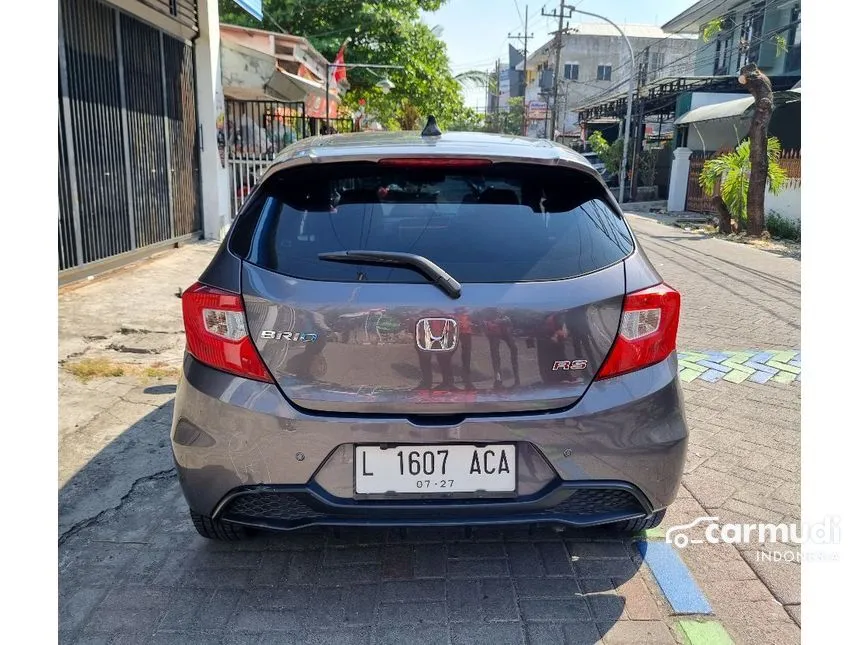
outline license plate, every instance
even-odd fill
[[[384,449],[376,446],[357,446],[355,450],[355,490],[357,494],[384,494],[389,493],[412,494],[435,494],[477,492],[512,492],[516,490],[516,459],[515,446],[511,444],[482,446],[460,445],[397,446]]]

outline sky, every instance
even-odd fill
[[[439,11],[423,14],[424,21],[432,27],[439,24],[443,29],[441,37],[446,44],[454,74],[473,69],[488,71],[494,69],[497,57],[506,62],[509,42],[521,50],[522,41],[508,41],[508,34],[524,34],[523,24],[527,6],[529,18],[529,35],[534,34],[534,41],[529,40],[529,51],[533,50],[552,38],[549,32],[557,28],[557,19],[541,17],[541,8],[550,13],[559,6],[558,0],[449,0]],[[566,4],[604,15],[616,23],[645,24],[662,25],[693,4],[696,0],[566,0]],[[467,106],[483,109],[486,101],[486,88],[464,89]],[[574,15],[569,24],[598,21],[590,17]]]

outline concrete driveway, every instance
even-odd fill
[[[168,435],[183,341],[178,290],[188,286],[203,269],[217,246],[200,242],[60,293],[60,470],[59,474],[60,636],[61,643],[598,643],[800,643],[800,565],[762,560],[761,550],[786,550],[783,545],[692,544],[682,549],[666,543],[660,530],[626,541],[603,532],[508,529],[307,532],[230,544],[208,543],[194,533],[172,469]],[[684,485],[663,526],[669,527],[713,515],[721,522],[793,522],[800,518],[800,261],[733,243],[702,237],[631,215],[629,219],[654,265],[684,296],[679,345],[691,440]]]

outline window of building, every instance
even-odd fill
[[[786,39],[788,48],[784,69],[785,73],[801,71],[801,35],[800,12],[800,5],[798,4],[793,7],[790,20],[790,28]]]
[[[740,51],[739,64],[738,68],[746,64],[758,62],[761,48],[762,36],[762,31],[765,7],[763,2],[753,5],[752,9],[743,15],[739,38],[739,47]]]
[[[611,65],[598,65],[597,72],[597,81],[610,81],[612,69]]]
[[[734,45],[734,33],[736,26],[734,15],[724,18],[722,26],[722,30],[716,40],[715,46],[714,69],[713,74],[717,76],[731,75],[730,70]]]
[[[572,63],[565,63],[564,68],[564,80],[578,80],[579,74],[579,65],[576,61]]]
[[[649,80],[654,80],[668,75],[665,69],[665,52],[653,52],[650,57],[649,66]]]

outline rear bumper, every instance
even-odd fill
[[[307,486],[251,486],[233,490],[218,504],[214,516],[236,524],[267,529],[288,530],[314,525],[345,526],[446,526],[531,523],[554,523],[585,527],[643,517],[651,513],[650,504],[641,492],[631,485],[621,482],[560,482],[556,481],[540,493],[511,500],[481,501],[436,501],[432,504],[392,501],[358,501],[333,497],[313,483]]]
[[[670,505],[677,493],[683,469],[688,436],[675,354],[668,359],[644,370],[594,383],[572,409],[550,414],[469,418],[459,424],[420,426],[403,419],[304,414],[290,405],[275,385],[259,383],[210,369],[187,355],[177,393],[171,437],[174,456],[182,488],[190,507],[200,513],[272,528],[292,528],[309,524],[379,524],[383,525],[551,521],[587,525],[638,517]],[[545,463],[545,474],[540,475],[541,488],[511,500],[428,500],[401,502],[351,499],[352,474],[339,455],[350,454],[353,443],[493,443],[512,442],[533,447]],[[316,513],[306,517],[269,520],[227,517],[227,503],[238,494],[253,491],[289,494]],[[570,490],[583,487],[633,491],[638,507],[588,515],[551,511],[571,496]]]

